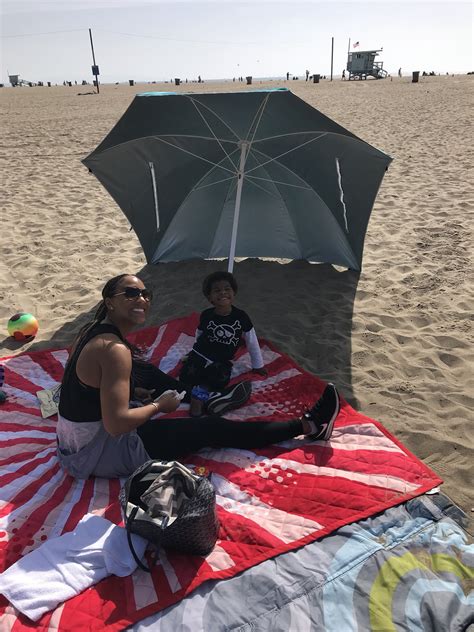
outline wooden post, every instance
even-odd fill
[[[332,37],[331,54],[331,73],[330,80],[333,81],[333,61],[334,43],[334,37]]]

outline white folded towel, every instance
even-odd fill
[[[132,573],[137,566],[128,546],[126,530],[101,517],[88,513],[78,524],[74,531],[49,540],[14,564],[0,575],[0,592],[21,612],[33,621],[37,621],[43,614],[111,574],[126,576]],[[148,542],[137,535],[132,535],[132,542],[138,557],[142,559]]]

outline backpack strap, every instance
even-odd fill
[[[131,553],[139,568],[151,574],[151,569],[144,564],[138,557],[132,542],[130,526],[133,521],[138,510],[136,505],[131,512],[129,517],[126,520],[126,525],[127,539]]]
[[[151,569],[144,564],[138,557],[135,550],[131,536],[132,535],[131,526],[139,509],[138,505],[134,506],[129,515],[127,515],[127,510],[132,486],[135,481],[139,480],[149,472],[152,461],[150,460],[142,465],[134,472],[125,485],[124,494],[124,505],[123,509],[126,532],[127,532],[127,539],[131,553],[139,568],[151,574]],[[152,568],[155,564],[157,559],[155,559]]]

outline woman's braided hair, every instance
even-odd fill
[[[73,362],[76,358],[76,350],[81,349],[81,343],[92,329],[104,320],[108,312],[105,299],[113,297],[115,295],[120,282],[125,277],[130,276],[134,276],[127,273],[110,278],[102,289],[102,299],[97,308],[92,321],[83,326],[78,333],[73,343],[71,352],[65,367],[63,381],[64,382],[70,371]],[[124,344],[130,349],[133,356],[136,352],[136,349],[127,340],[123,339]]]

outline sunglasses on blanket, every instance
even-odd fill
[[[117,293],[112,296],[124,295],[127,300],[135,300],[141,297],[145,300],[149,302],[151,301],[153,296],[152,291],[146,288],[141,289],[137,287],[125,287],[124,291]]]

